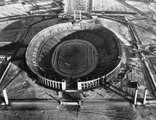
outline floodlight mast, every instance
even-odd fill
[[[88,0],[89,2],[88,7],[88,11],[92,11],[93,1],[94,0]]]

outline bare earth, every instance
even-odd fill
[[[58,99],[58,93],[52,90],[47,89],[36,84],[34,82],[31,78],[28,77],[26,73],[23,70],[20,75],[8,86],[7,90],[9,98],[14,99],[14,98],[23,99],[35,99],[37,98],[42,99],[42,98],[51,100],[51,102],[47,104],[37,104],[33,103],[33,107],[29,106],[20,107],[16,109],[10,106],[6,109],[0,107],[0,120],[156,120],[156,110],[155,106],[138,106],[135,108],[128,103],[124,104],[116,104],[107,103],[107,99],[120,99],[124,101],[125,100],[114,93],[106,90],[102,88],[96,89],[93,91],[89,91],[85,92],[81,95],[83,99],[82,108],[78,109],[73,106],[72,107],[64,106],[60,106],[54,98]],[[27,20],[23,20],[19,21],[0,22],[0,41],[16,41],[22,34],[25,29],[24,29],[28,22]],[[115,33],[121,35],[122,38],[124,38],[122,42],[127,47],[132,40],[129,33],[127,28],[121,24],[113,23],[113,21],[111,25],[109,20],[104,20],[103,26],[110,29]],[[139,35],[141,36],[144,44],[156,44],[156,34],[148,32],[138,28]],[[8,8],[12,11],[10,12],[6,10],[6,7],[2,8],[0,6],[0,17],[5,16],[11,15],[15,15],[17,12],[23,14],[25,12],[22,6],[18,7],[15,5]],[[27,39],[31,38],[39,31],[44,28],[47,23],[44,23],[31,30],[34,32],[30,34]],[[144,20],[146,21],[137,21],[133,22],[141,25],[148,26],[154,30],[156,29],[156,27],[151,22]],[[138,7],[142,5],[144,7],[139,9],[143,10],[145,8],[145,12],[148,12],[149,9],[147,4],[141,3],[137,3]],[[146,84],[142,79],[142,74],[140,71],[140,88]],[[131,62],[136,65],[136,68],[139,68],[139,63],[135,58]],[[57,23],[57,20],[52,20],[51,23]],[[33,19],[29,19],[29,21],[36,21]],[[138,78],[138,74],[133,76]],[[109,6],[115,5],[113,3]],[[140,91],[140,97],[142,94]],[[119,4],[115,4],[116,6]],[[150,96],[150,91],[149,94]]]

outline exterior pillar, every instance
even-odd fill
[[[146,88],[144,92],[143,105],[147,104],[146,103],[147,91],[147,90]]]
[[[5,101],[5,105],[8,105],[9,103],[9,101],[6,89],[4,89],[3,92],[4,99]]]
[[[62,81],[62,90],[66,90],[66,80],[64,78]]]
[[[77,80],[78,90],[82,90],[82,88],[80,80]]]
[[[137,105],[137,100],[138,94],[138,90],[137,88],[135,92],[134,105]]]

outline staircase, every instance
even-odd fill
[[[62,98],[60,100],[60,104],[62,105],[66,105],[77,106],[81,106],[81,97],[79,92],[75,91],[64,91],[66,92],[62,92],[62,97],[61,95]]]

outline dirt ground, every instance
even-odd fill
[[[113,93],[102,88],[97,89],[90,91],[85,92],[81,95],[83,99],[82,107],[78,108],[74,106],[61,106],[57,103],[56,99],[58,99],[58,93],[55,91],[47,89],[38,85],[30,78],[27,75],[23,70],[19,75],[7,88],[8,95],[10,99],[16,99],[14,98],[21,99],[49,99],[51,103],[44,104],[40,104],[32,103],[32,105],[13,107],[10,106],[6,108],[4,107],[0,107],[0,120],[156,120],[156,113],[155,115],[156,110],[155,106],[138,106],[134,108],[133,106],[126,102],[119,104],[113,104],[107,103],[107,99],[120,99],[124,101],[124,99]],[[1,29],[0,37],[0,41],[16,41],[20,37],[22,32],[26,30],[22,28],[24,28],[28,21],[22,20],[24,21],[11,21],[0,23],[0,31]],[[143,41],[143,44],[156,44],[156,34],[154,33],[156,28],[151,21],[145,20],[138,21],[132,21],[140,25],[146,26],[154,31],[152,33],[148,31],[143,29],[137,28],[137,30]],[[126,27],[120,24],[116,24],[114,21],[111,25],[109,20],[105,20],[102,24],[107,28],[111,29],[115,33],[120,35],[128,41],[122,41],[127,47],[132,40]],[[19,9],[15,4],[14,6],[9,8],[12,12],[6,12],[6,8],[0,8],[1,12],[2,11],[0,16],[16,15],[19,10],[22,15],[25,11],[20,5]],[[144,3],[139,3],[135,4],[134,2],[129,2],[132,4],[139,7],[140,10],[145,10],[145,12],[152,12],[154,15],[153,8],[149,10],[149,3],[148,5]],[[31,38],[34,35],[39,31],[45,27],[40,25],[35,27],[39,28],[31,31],[34,31],[27,39]],[[55,24],[58,20],[52,20],[50,24],[44,23],[47,25]],[[113,6],[114,4],[109,4],[109,6]],[[16,23],[10,26],[8,26],[12,23]],[[141,84],[145,84],[142,81]],[[134,59],[135,63],[137,61]]]
[[[36,99],[34,98],[42,99],[40,98],[48,99],[52,99],[51,103],[45,104],[43,105],[39,104],[35,104],[28,106],[11,107],[11,106],[7,108],[1,108],[0,113],[0,120],[31,120],[96,120],[94,119],[103,120],[127,120],[131,119],[132,120],[136,119],[138,115],[137,114],[134,108],[127,103],[124,105],[113,105],[107,103],[105,99],[117,98],[121,98],[113,93],[108,93],[106,90],[102,89],[97,89],[93,91],[89,91],[84,93],[86,95],[84,98],[84,102],[82,103],[82,107],[79,109],[73,106],[59,106],[59,105],[51,96],[58,98],[58,96],[57,92],[41,87],[36,84],[29,78],[27,76],[25,72],[22,72],[17,78],[17,79],[10,84],[7,89],[8,95],[10,99],[16,98],[21,99]]]

